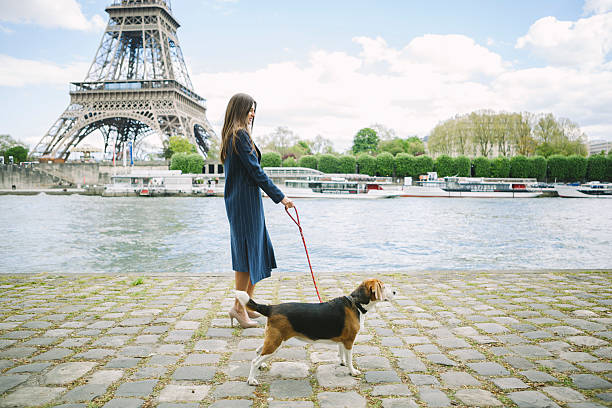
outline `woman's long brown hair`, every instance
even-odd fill
[[[226,110],[224,124],[222,130],[222,145],[220,157],[223,163],[227,156],[229,147],[233,145],[234,152],[237,152],[235,139],[239,130],[245,130],[250,136],[253,123],[251,125],[251,129],[249,129],[248,116],[251,108],[254,104],[256,110],[256,101],[250,96],[243,93],[238,93],[233,96],[228,103]],[[252,149],[255,150],[254,144],[251,138]]]

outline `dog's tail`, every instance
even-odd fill
[[[253,301],[250,297],[247,292],[241,291],[236,291],[235,294],[236,297],[241,304],[249,309],[253,310],[267,317],[269,316],[270,312],[270,306],[266,305],[259,304]]]

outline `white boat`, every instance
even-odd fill
[[[376,182],[374,179],[370,180],[348,180],[342,177],[331,177],[321,176],[306,180],[286,180],[283,192],[290,198],[320,198],[363,199],[391,198],[400,196],[400,191],[384,190],[383,187],[384,182]]]
[[[208,184],[194,182],[202,175],[190,174],[184,174],[179,170],[173,170],[143,171],[133,170],[125,174],[118,174],[111,176],[111,183],[105,186],[102,196],[109,197],[132,196],[144,196],[148,197],[163,196],[208,195],[216,195],[216,187],[214,183]]]
[[[538,189],[532,189],[528,186],[536,181],[533,179],[505,179],[454,177],[446,177],[442,179],[437,178],[436,172],[432,172],[422,180],[415,185],[404,185],[401,194],[402,197],[461,197],[484,198],[531,198],[540,196],[544,193]]]
[[[612,183],[604,183],[597,181],[591,181],[591,182],[579,185],[556,185],[555,189],[559,197],[570,198],[612,198]]]

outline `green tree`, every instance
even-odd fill
[[[382,152],[376,156],[376,168],[378,176],[388,177],[393,176],[395,164],[395,160],[393,155],[388,152]]]
[[[510,161],[508,158],[499,156],[501,157],[494,158],[491,162],[491,177],[496,178],[505,178],[509,177],[510,171]]]
[[[439,177],[455,176],[455,172],[453,160],[450,156],[446,155],[442,155],[435,159],[435,170],[438,174]]]
[[[559,182],[566,181],[568,176],[568,164],[567,157],[562,155],[552,155],[552,156],[548,158],[548,166],[547,173],[549,181]]]
[[[13,156],[14,163],[17,164],[22,162],[27,161],[28,153],[28,149],[22,146],[19,145],[8,148],[4,153],[5,163],[9,163],[9,156]]]
[[[405,151],[405,147],[401,138],[395,138],[390,140],[382,140],[379,142],[378,149],[379,152],[387,152],[393,155],[400,153]]]
[[[279,153],[275,152],[267,152],[262,154],[261,161],[261,166],[262,168],[269,167],[280,167],[282,163],[281,156]]]
[[[358,169],[358,174],[367,174],[371,176],[376,176],[376,159],[372,156],[366,153],[362,153],[356,158]]]
[[[459,156],[453,160],[454,172],[457,175],[461,177],[471,177],[471,161],[468,157],[464,156]]]
[[[414,177],[418,177],[420,175],[426,174],[430,172],[434,171],[434,160],[429,156],[422,155],[415,158],[415,173],[410,175]]]
[[[610,182],[612,182],[612,152],[611,150],[608,154],[607,159],[606,157],[607,164],[606,169],[607,167],[607,173],[606,180]]]
[[[336,156],[329,154],[324,154],[319,156],[318,163],[318,170],[324,173],[339,173],[340,161]]]
[[[587,179],[590,181],[601,181],[606,180],[607,161],[605,156],[603,154],[591,155],[587,160]]]
[[[197,149],[195,145],[191,144],[187,138],[183,136],[171,136],[168,141],[169,149],[174,153],[197,153]]]
[[[587,170],[587,160],[585,157],[577,155],[572,155],[567,157],[568,166],[567,171],[567,179],[570,181],[582,181],[585,179]]]
[[[425,153],[425,148],[423,140],[422,140],[416,136],[413,136],[408,138],[403,141],[404,147],[404,151],[414,156],[421,155]]]
[[[354,154],[358,154],[363,152],[371,154],[376,154],[379,142],[379,138],[374,130],[370,128],[364,128],[359,130],[355,136],[353,142],[352,150]]]
[[[547,167],[547,160],[542,156],[534,156],[529,158],[530,164],[530,171],[529,178],[535,178],[539,181],[543,181],[546,179]]]
[[[339,167],[338,171],[339,173],[348,174],[354,174],[356,171],[356,160],[354,156],[350,155],[343,155],[339,157]]]
[[[487,158],[483,156],[480,156],[473,160],[474,168],[474,177],[491,177],[491,161]]]
[[[530,166],[527,158],[521,155],[517,155],[510,159],[510,177],[515,178],[528,178],[530,171]]]
[[[284,160],[282,162],[282,167],[297,167],[297,162],[293,156],[289,156]]]
[[[298,166],[306,168],[317,169],[317,159],[315,156],[311,155],[306,155],[301,157],[298,161]]]

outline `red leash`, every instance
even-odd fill
[[[300,224],[299,215],[296,207],[294,205],[293,209],[294,208],[296,215],[297,220],[290,214],[288,209],[286,207],[285,209],[290,218],[291,218],[298,227],[299,230],[301,235],[305,250],[313,281],[314,286],[320,303],[322,303],[322,302],[318,289],[313,271],[310,260],[309,255],[306,244],[301,225]]]

